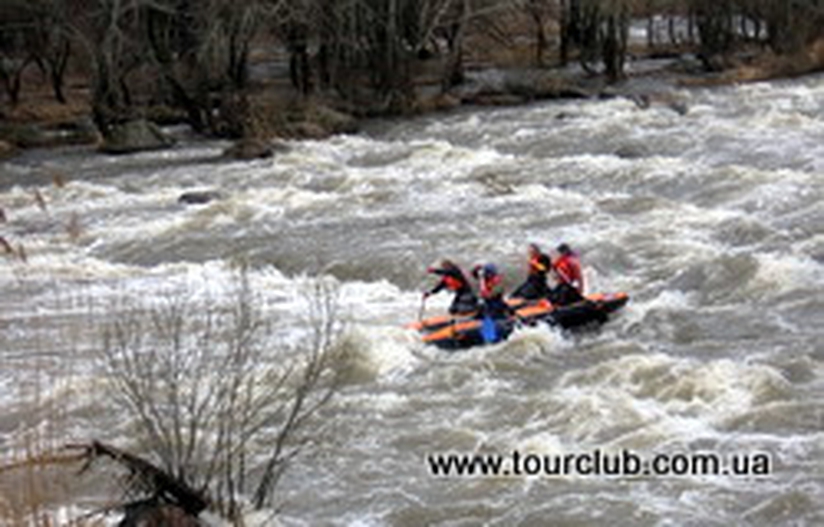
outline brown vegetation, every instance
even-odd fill
[[[50,527],[64,524],[65,520],[61,521],[60,509],[76,506],[83,486],[78,477],[78,470],[81,466],[82,456],[55,446],[56,438],[46,437],[40,432],[33,432],[25,435],[18,451],[0,458],[0,525],[19,526]],[[78,513],[71,524],[77,527],[89,527],[103,525],[103,520],[83,517],[83,513]]]
[[[575,60],[588,72],[612,82],[622,79],[629,50],[628,29],[632,20],[648,19],[647,53],[696,50],[707,71],[725,72],[714,79],[715,83],[798,74],[822,68],[816,42],[824,26],[824,8],[814,1],[754,0],[504,0],[254,0],[247,2],[212,0],[196,3],[173,0],[7,0],[0,8],[0,78],[5,97],[0,110],[5,123],[37,122],[46,127],[80,128],[77,133],[43,134],[29,127],[0,125],[0,140],[23,148],[68,141],[94,143],[101,139],[86,124],[91,116],[98,133],[106,140],[123,122],[144,118],[159,121],[182,120],[204,134],[238,138],[316,137],[353,129],[353,120],[339,117],[341,111],[357,116],[415,112],[455,106],[451,89],[463,81],[468,68],[553,68]],[[742,47],[765,55],[744,65],[735,57]],[[500,93],[484,100],[518,102],[525,99],[518,94]],[[667,30],[656,28],[665,19]]]

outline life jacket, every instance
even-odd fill
[[[579,293],[583,293],[584,287],[584,280],[579,259],[573,255],[564,255],[557,259],[553,266],[557,274],[561,281],[574,287]]]
[[[499,274],[489,276],[484,274],[480,281],[480,296],[484,299],[491,299],[503,295],[504,290],[503,281],[503,277]]]
[[[538,254],[538,255],[531,257],[529,261],[529,274],[535,274],[539,275],[544,274],[548,271],[549,264],[548,257],[543,254]]]
[[[460,291],[466,288],[466,279],[462,280],[454,276],[448,274],[443,276],[442,280],[446,288],[451,291],[455,292]]]

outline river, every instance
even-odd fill
[[[357,345],[358,376],[345,385],[325,413],[332,425],[314,455],[298,461],[282,483],[280,519],[287,525],[417,526],[422,525],[811,525],[824,523],[824,111],[824,76],[798,80],[673,91],[687,113],[658,102],[643,110],[628,99],[553,101],[523,107],[463,110],[402,121],[371,123],[358,135],[295,143],[271,160],[233,162],[217,159],[227,143],[198,141],[177,130],[181,143],[170,151],[109,158],[80,149],[29,152],[0,166],[0,205],[8,216],[0,232],[14,247],[24,246],[28,263],[0,255],[0,450],[13,450],[27,430],[60,426],[59,439],[86,440],[96,436],[129,447],[101,414],[94,325],[123,300],[149,302],[175,291],[220,302],[231,286],[233,261],[249,261],[251,284],[288,329],[296,291],[314,274],[338,280],[349,336]],[[564,240],[580,252],[591,291],[628,291],[631,303],[599,331],[570,336],[545,328],[520,329],[507,343],[455,353],[425,347],[402,324],[417,318],[423,289],[433,285],[424,268],[447,256],[467,266],[489,260],[501,265],[511,287],[523,276],[526,244],[535,241],[549,250]],[[426,455],[452,452],[549,455],[625,449],[647,456],[700,451],[729,456],[763,453],[771,460],[768,475],[730,475],[434,477]],[[176,200],[184,191],[217,189],[224,197],[205,205],[181,205]],[[449,299],[443,294],[427,301],[428,315],[445,310]],[[64,186],[51,185],[53,174],[61,174]]]

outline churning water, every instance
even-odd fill
[[[33,152],[0,167],[0,205],[8,216],[0,232],[14,247],[24,246],[28,263],[10,257],[0,260],[0,448],[10,448],[19,434],[59,416],[71,438],[108,437],[111,423],[96,421],[97,383],[91,320],[124,298],[147,303],[176,291],[217,301],[230,293],[233,261],[246,260],[266,311],[288,328],[298,307],[296,292],[309,275],[329,275],[339,281],[351,339],[357,344],[358,372],[325,414],[332,424],[316,455],[297,464],[282,483],[282,520],[293,525],[811,525],[824,523],[824,79],[819,76],[802,80],[675,92],[686,113],[661,102],[643,110],[627,99],[552,102],[519,108],[461,111],[406,121],[375,124],[360,135],[297,143],[273,160],[240,163],[216,160],[225,144],[184,141],[173,151],[112,158],[77,150]],[[511,287],[521,278],[526,244],[533,241],[551,248],[563,240],[580,251],[591,290],[628,292],[633,300],[599,332],[567,337],[545,328],[520,330],[508,343],[451,354],[422,346],[402,325],[418,316],[421,289],[431,285],[423,269],[442,256],[467,264],[493,260],[505,269]],[[433,477],[425,456],[449,452],[564,454],[597,450],[647,454],[702,451],[724,454],[767,452],[772,462],[770,475],[607,477]],[[178,195],[191,190],[220,190],[223,198],[204,205],[178,205]],[[426,313],[444,310],[449,299],[432,297]],[[64,187],[49,185],[53,173],[64,174]],[[72,401],[65,410],[54,410],[63,399]]]

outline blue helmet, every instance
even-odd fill
[[[497,275],[498,273],[497,267],[493,264],[492,263],[488,263],[483,265],[483,272],[485,276],[490,276]]]

